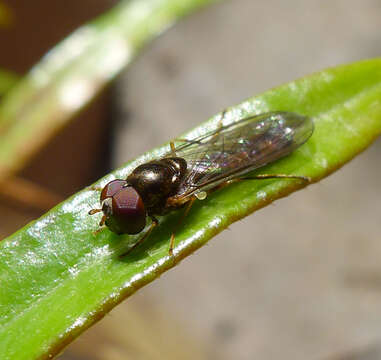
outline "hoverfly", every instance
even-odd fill
[[[98,212],[104,212],[99,226],[106,225],[110,230],[118,234],[138,234],[145,228],[147,216],[151,218],[152,222],[145,235],[123,255],[128,253],[147,238],[158,222],[157,217],[186,205],[185,216],[196,199],[202,200],[212,191],[235,181],[246,179],[293,178],[309,181],[309,177],[279,174],[273,175],[244,176],[252,170],[260,168],[288,155],[308,140],[313,132],[314,124],[311,118],[293,112],[275,111],[247,117],[227,125],[223,125],[194,139],[178,140],[182,143],[177,147],[171,142],[171,150],[161,158],[153,160],[136,167],[126,179],[117,179],[110,182],[102,189],[100,197],[101,209],[92,209],[88,214],[92,215]],[[172,234],[168,253],[172,254],[174,245],[174,234]]]

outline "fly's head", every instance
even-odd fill
[[[118,179],[110,182],[103,188],[100,197],[101,209],[94,209],[89,212],[90,215],[103,211],[103,216],[100,225],[104,224],[113,232],[119,234],[136,234],[142,231],[146,224],[146,219],[147,213],[142,199],[138,192],[124,180],[119,180]]]

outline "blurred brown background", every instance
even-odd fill
[[[381,313],[380,170],[381,141],[328,179],[277,203],[234,225],[180,265],[132,297],[70,346],[61,358],[66,360],[97,359],[279,359],[366,360],[381,359]],[[112,139],[112,168],[194,126],[224,108],[269,88],[327,67],[380,55],[381,4],[378,0],[286,1],[226,0],[186,19],[164,34],[147,48],[112,89],[78,119],[22,174],[65,197],[90,182],[107,169],[108,142]],[[8,49],[1,58],[0,66],[23,72],[51,46],[81,23],[101,12],[116,1],[52,1],[16,2],[6,2],[15,12],[15,28],[0,32],[1,49]],[[20,209],[7,210],[4,202],[4,218],[13,219],[13,227],[18,228],[26,216]],[[71,169],[69,178],[54,167],[56,157]],[[78,139],[78,129],[81,125],[94,130],[88,139]],[[84,156],[73,163],[70,151],[80,152]],[[57,181],[44,175],[44,168],[57,175]],[[3,233],[8,223],[0,219],[0,228]],[[110,128],[111,118],[116,123]],[[68,139],[72,145],[67,149]]]
[[[109,168],[111,143],[110,136],[112,108],[110,91],[105,93],[94,103],[83,112],[32,160],[19,176],[43,187],[52,198],[64,199],[95,180],[107,172]],[[21,76],[51,48],[83,23],[92,19],[111,7],[118,0],[80,1],[59,1],[39,0],[32,1],[3,1],[10,15],[10,25],[0,27],[0,68],[12,71],[16,74]],[[0,193],[0,237],[3,238],[47,210],[38,206],[28,206]],[[87,133],[88,137],[83,137],[82,133]]]

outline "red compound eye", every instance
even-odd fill
[[[131,186],[127,186],[118,191],[112,198],[112,217],[117,225],[123,233],[134,234],[141,232],[144,228],[146,224],[146,216],[147,216],[144,204],[138,192]]]
[[[113,180],[107,184],[105,186],[102,190],[100,197],[100,201],[102,202],[107,198],[112,197],[119,191],[124,187],[127,186],[127,181],[125,180],[115,179],[117,180]]]

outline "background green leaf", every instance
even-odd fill
[[[0,68],[0,96],[4,95],[7,91],[8,91],[15,85],[18,78],[16,75],[8,71],[2,70]]]
[[[181,17],[217,0],[125,0],[110,11],[94,21],[81,27],[49,52],[4,98],[0,104],[0,135],[2,139],[0,143],[0,181],[9,177],[22,168],[27,161],[99,93],[124,67],[128,65],[143,45],[166,29]],[[28,134],[29,141],[25,142],[25,134]]]
[[[176,245],[174,258],[168,256],[169,237],[182,211],[177,211],[161,219],[161,224],[146,243],[122,260],[117,256],[136,240],[137,236],[117,236],[106,229],[95,235],[98,219],[87,215],[88,210],[98,206],[99,193],[87,188],[61,204],[41,218],[0,243],[0,352],[5,359],[17,359],[45,358],[55,354],[86,328],[104,316],[110,309],[144,285],[155,279],[232,223],[261,207],[305,185],[297,181],[279,180],[249,181],[232,185],[210,195],[206,200],[197,202],[176,235]],[[316,181],[337,169],[370,144],[381,132],[381,59],[375,59],[329,69],[282,86],[250,99],[228,110],[225,121],[235,121],[246,115],[275,110],[288,110],[312,116],[315,122],[315,131],[310,140],[290,156],[262,169],[267,173],[289,173],[310,176]],[[168,144],[144,155],[100,180],[97,185],[103,185],[115,177],[123,178],[138,164],[161,155],[168,149]],[[217,126],[218,115],[185,135],[192,137]]]

